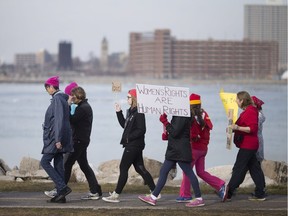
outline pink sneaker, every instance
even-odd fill
[[[153,200],[151,196],[149,195],[142,195],[138,196],[139,199],[144,202],[154,206],[156,205],[156,200]]]
[[[194,199],[188,203],[187,202],[186,207],[198,207],[206,205],[205,204],[203,199],[201,200],[194,198],[196,199]]]

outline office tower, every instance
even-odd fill
[[[64,41],[59,43],[58,56],[58,70],[62,70],[67,71],[72,70],[73,66],[72,59],[72,44],[69,42]]]
[[[278,73],[282,74],[281,73],[287,70],[287,17],[287,4],[283,4],[281,0],[269,0],[266,5],[245,5],[244,24],[244,35],[245,39],[249,39],[251,41],[274,41],[278,42],[279,46],[279,63],[278,67],[279,69]]]

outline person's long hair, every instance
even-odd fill
[[[192,118],[191,117],[192,124],[195,120],[195,117],[197,117],[197,120],[201,127],[202,129],[205,125],[205,122],[203,118],[203,109],[201,108],[201,104],[198,104],[194,105],[190,105],[191,116]]]
[[[245,91],[241,91],[237,93],[237,97],[240,101],[243,100],[243,101],[240,108],[243,109],[245,109],[247,106],[252,105],[254,104],[251,97],[249,93]]]
[[[137,98],[131,95],[132,102],[131,107],[131,109],[135,107],[137,107]]]

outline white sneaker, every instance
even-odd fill
[[[100,197],[98,193],[92,194],[94,193],[89,192],[91,193],[89,193],[85,196],[81,197],[82,200],[98,200]]]
[[[55,187],[53,190],[49,191],[44,191],[44,194],[50,198],[54,198],[57,194],[57,190]]]
[[[118,195],[115,191],[112,193],[109,192],[110,196],[106,197],[104,197],[101,199],[107,202],[117,203],[120,202],[119,197],[119,193]]]
[[[157,200],[161,199],[161,194],[160,194],[156,197],[156,201]],[[150,194],[144,194],[147,196],[152,195],[152,191]]]

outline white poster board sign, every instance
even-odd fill
[[[164,113],[168,115],[181,116],[186,117],[190,117],[189,89],[189,88],[178,87],[166,86],[151,85],[145,84],[136,84],[137,98],[137,105],[139,113],[150,114],[155,114],[160,115]]]

